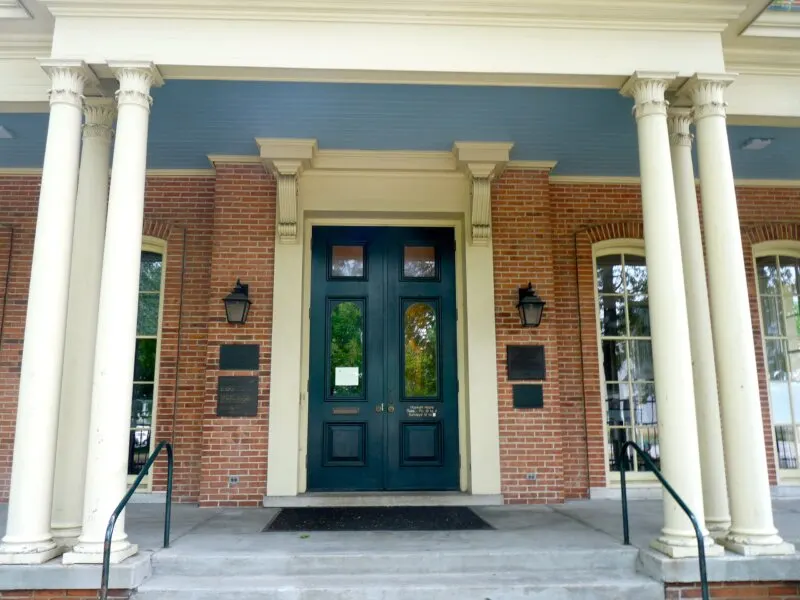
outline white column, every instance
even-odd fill
[[[674,183],[676,194],[691,346],[693,377],[706,523],[712,536],[718,540],[727,534],[730,524],[719,405],[706,275],[691,147],[693,138],[690,132],[691,116],[689,109],[670,109],[669,116],[670,140]]]
[[[29,564],[46,562],[62,551],[51,538],[50,525],[59,406],[69,282],[70,266],[80,147],[83,93],[86,82],[94,76],[81,61],[45,61],[41,64],[51,78],[50,113],[31,271],[18,405],[6,535],[0,548],[0,564]]]
[[[64,556],[64,564],[101,562],[105,531],[110,515],[127,490],[127,464],[137,317],[149,114],[152,99],[149,94],[152,85],[160,83],[160,77],[155,67],[147,63],[109,64],[119,81],[117,130],[112,170],[100,292],[83,519],[83,530],[76,546]],[[137,552],[137,547],[129,542],[125,534],[124,513],[117,522],[112,543],[111,562],[119,562]]]
[[[686,84],[694,105],[693,114],[696,128],[702,202],[709,276],[709,291],[724,443],[724,449],[732,524],[724,546],[741,554],[788,554],[794,551],[793,546],[783,541],[774,527],[752,326],[736,197],[726,125],[724,90],[734,79],[730,76],[696,76]]]
[[[707,552],[718,553],[723,550],[712,541],[705,530],[701,476],[692,376],[690,344],[675,191],[673,180],[666,112],[665,91],[674,74],[637,73],[622,87],[622,93],[634,98],[638,135],[640,168],[649,293],[649,304],[658,419],[661,469],[665,477],[695,514],[706,536]],[[654,548],[672,557],[692,556],[697,554],[696,539],[689,520],[665,490],[664,495],[664,525],[661,536],[651,543]]]
[[[115,103],[109,99],[88,99],[84,108],[85,120],[78,185],[71,266],[71,272],[62,383],[52,517],[52,531],[56,539],[70,545],[80,535],[81,529],[91,400],[95,342],[108,193],[112,130],[116,110]]]

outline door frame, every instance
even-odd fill
[[[463,226],[460,221],[452,219],[437,219],[381,218],[365,222],[364,218],[344,217],[310,217],[304,222],[303,313],[303,331],[301,369],[301,381],[308,381],[310,376],[310,350],[311,270],[312,253],[311,242],[311,229],[316,226],[353,226],[382,228],[387,227],[404,227],[423,228],[442,227],[454,229],[456,243],[455,254],[455,272],[457,323],[456,321],[457,349],[457,377],[459,381],[465,381],[464,372],[465,353],[463,320],[457,316],[464,314],[463,271]],[[461,492],[467,492],[469,483],[469,466],[465,385],[458,385],[458,426],[460,463],[459,472],[459,488]],[[302,392],[300,419],[300,436],[298,482],[298,493],[307,492],[307,466],[309,419],[308,389]]]
[[[502,503],[499,435],[498,374],[492,241],[473,242],[471,234],[471,179],[465,171],[456,169],[454,160],[441,167],[440,153],[409,153],[403,153],[398,167],[396,152],[358,151],[344,161],[353,166],[347,170],[330,167],[309,168],[297,179],[297,237],[289,243],[276,235],[272,311],[270,383],[266,504],[273,504],[283,498],[294,498],[307,491],[308,377],[309,373],[310,233],[313,225],[358,225],[423,227],[427,226],[454,227],[456,235],[456,267],[459,403],[460,489],[477,497],[476,503]]]

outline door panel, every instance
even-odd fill
[[[310,490],[458,490],[458,429],[454,245],[452,229],[314,227],[312,237],[311,350],[310,356],[308,481]]]

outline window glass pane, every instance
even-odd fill
[[[660,448],[657,428],[653,427],[636,428],[636,442],[654,463],[656,468],[660,469]],[[637,453],[637,469],[640,471],[650,471],[651,469]]]
[[[139,287],[140,291],[159,291],[161,286],[162,274],[162,255],[157,253],[149,252],[142,252],[141,256],[140,273],[140,280]]]
[[[436,252],[435,247],[423,246],[404,246],[404,257],[403,274],[405,278],[414,278],[429,279],[436,278],[437,274]]]
[[[784,426],[775,426],[776,445],[778,456],[780,469],[798,469],[798,462],[796,438],[796,430],[794,426]]]
[[[146,339],[136,339],[136,346],[134,372],[134,381],[143,382],[151,382],[155,380],[155,367],[156,359],[157,339],[151,338]]]
[[[621,469],[618,460],[622,445],[627,441],[632,438],[632,430],[629,428],[621,428],[613,427],[608,430],[608,447],[609,471],[620,471]],[[631,470],[633,464],[633,455],[634,451],[629,447],[626,453],[628,457],[627,470]]]
[[[654,373],[651,341],[647,340],[631,340],[629,347],[630,357],[629,355],[631,377],[633,380],[646,381],[650,381],[654,380]]]
[[[783,289],[783,293],[790,296],[797,295],[798,291],[797,286],[797,267],[798,259],[793,257],[781,256],[778,259],[780,267],[780,278]]]
[[[634,337],[649,337],[651,334],[650,328],[649,307],[648,297],[646,295],[636,294],[628,297],[628,304],[630,328],[630,335]]]
[[[604,374],[606,381],[624,381],[628,378],[627,367],[627,347],[625,341],[605,340],[602,342]]]
[[[615,293],[619,294],[623,292],[623,284],[622,259],[621,255],[605,255],[596,257],[597,288],[600,293]]]
[[[767,340],[765,343],[767,358],[767,376],[770,381],[787,381],[786,360],[784,343],[780,340]]]
[[[637,425],[657,425],[655,383],[635,383],[633,388],[635,411],[635,417]]]
[[[148,425],[152,425],[152,412],[154,393],[154,384],[134,384],[133,389],[132,409],[131,418],[131,426]]]
[[[631,420],[629,396],[630,397],[629,386],[626,382],[625,384],[606,384],[606,391],[607,415],[607,425],[614,426],[631,425]]]
[[[331,249],[331,277],[364,278],[364,246],[333,246]]]
[[[158,324],[160,295],[153,293],[140,293],[137,320],[137,335],[148,336],[155,336],[158,332]]]
[[[760,293],[765,294],[775,294],[779,293],[779,283],[775,258],[773,255],[769,257],[761,257],[756,260],[756,266]]]
[[[601,296],[599,300],[599,313],[601,332],[601,336],[616,337],[625,336],[627,332],[625,313],[625,304],[624,297],[620,296]]]
[[[648,278],[645,257],[636,255],[627,254],[624,256],[625,268],[625,285],[626,289],[629,294],[647,294],[648,288]]]
[[[331,396],[342,397],[358,397],[363,396],[364,374],[364,329],[363,302],[340,302],[334,305],[330,316],[331,335],[330,340],[330,376],[329,389]]]
[[[434,308],[428,303],[413,303],[406,308],[404,318],[405,358],[404,362],[405,390],[405,397],[436,397],[438,393],[438,338],[436,314]]]

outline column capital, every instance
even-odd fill
[[[86,99],[84,109],[85,121],[83,129],[83,138],[102,138],[109,142],[113,135],[113,125],[116,114],[116,106],[114,100],[109,98],[90,98]]]
[[[691,98],[693,106],[693,117],[695,121],[711,116],[726,117],[726,110],[727,104],[724,99],[725,90],[735,79],[735,74],[709,74],[697,73],[684,84],[679,91],[680,95],[686,95]]]
[[[644,117],[655,115],[666,115],[668,103],[665,98],[665,94],[670,84],[676,78],[677,73],[667,72],[636,71],[626,82],[619,91],[623,95],[633,98],[635,103],[634,114],[637,121]]]
[[[119,106],[128,105],[135,105],[149,110],[152,104],[150,93],[151,87],[159,87],[163,85],[164,81],[157,67],[151,62],[112,61],[107,64],[119,82],[119,89],[116,93],[117,102]]]
[[[669,108],[667,112],[670,143],[671,146],[682,146],[691,147],[694,137],[690,130],[690,127],[693,121],[691,108]]]
[[[67,104],[78,108],[82,107],[85,89],[87,85],[98,86],[97,77],[84,61],[76,60],[45,59],[38,61],[41,67],[51,79],[50,104]]]

